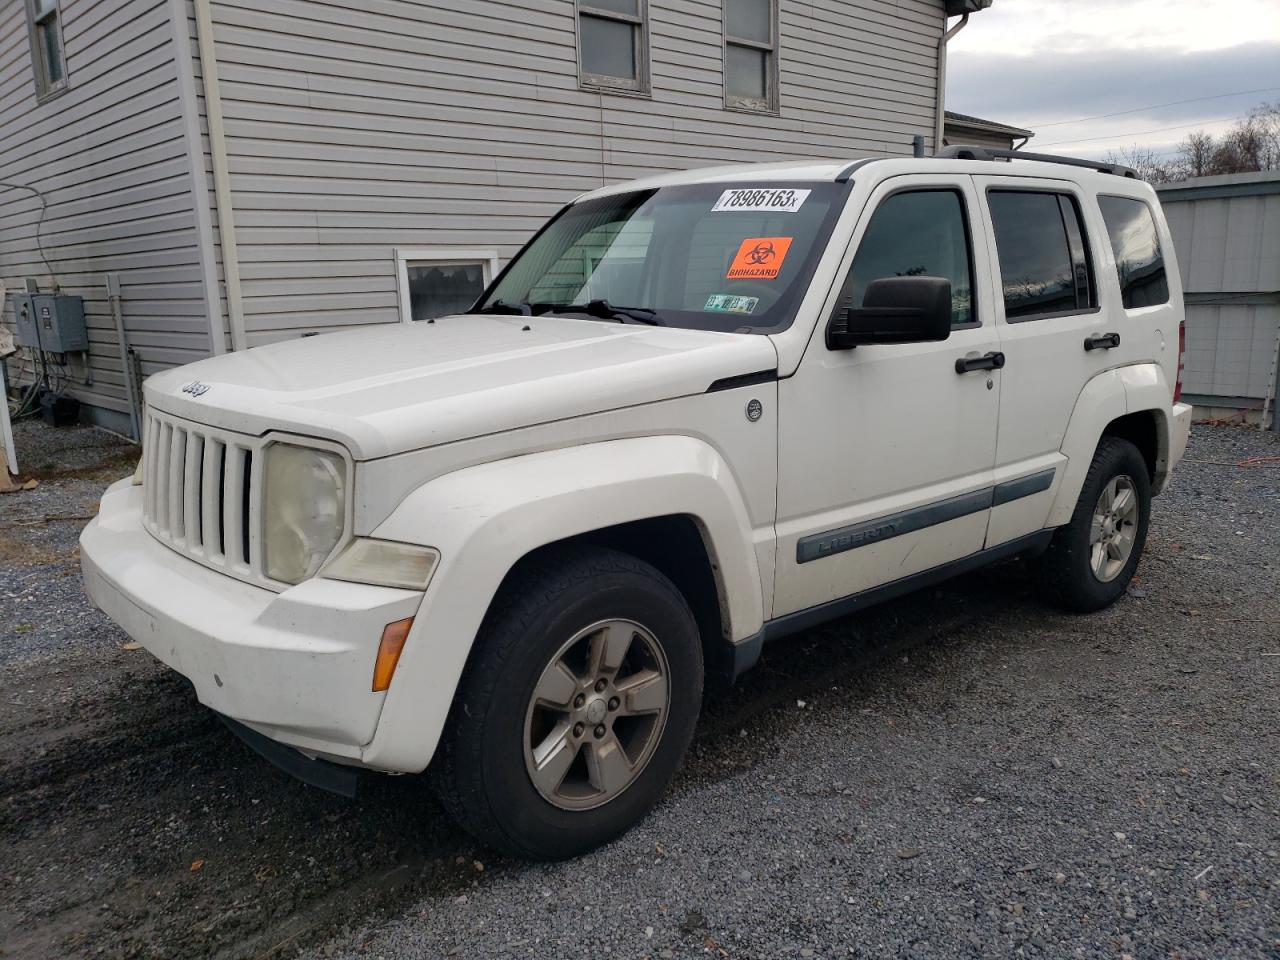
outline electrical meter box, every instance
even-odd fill
[[[85,352],[89,347],[82,298],[78,296],[31,293],[22,293],[14,296],[14,309],[17,327],[17,342],[19,346],[54,353]]]

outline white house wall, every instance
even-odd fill
[[[35,92],[25,4],[20,0],[0,3],[0,180],[28,185],[42,192],[48,205],[40,231],[53,274],[42,263],[34,238],[41,205],[29,191],[0,187],[0,275],[10,292],[2,321],[13,325],[13,296],[27,278],[37,278],[46,291],[55,276],[63,292],[84,297],[91,346],[89,371],[74,362],[69,369],[68,394],[120,415],[127,410],[119,346],[106,295],[105,274],[120,275],[127,335],[141,357],[144,373],[193,360],[210,353],[209,329],[192,201],[191,178],[176,77],[169,0],[60,0],[69,89],[39,104]]]
[[[649,0],[651,95],[631,96],[581,89],[578,78],[575,7],[572,0],[368,0],[359,4],[326,0],[210,0],[248,344],[365,323],[395,322],[400,314],[394,251],[451,248],[494,251],[504,260],[561,204],[598,185],[660,171],[739,161],[908,154],[917,133],[929,142],[934,123],[937,43],[945,26],[941,0],[780,0],[780,110],[773,116],[724,109],[721,0]],[[67,390],[121,426],[127,406],[119,349],[106,295],[106,274],[120,274],[126,332],[146,374],[231,346],[216,202],[194,0],[60,0],[70,89],[40,104],[36,100],[25,2],[0,0],[0,178],[40,189],[49,204],[40,232],[60,289],[84,297],[91,339],[90,370],[71,365]],[[29,278],[52,284],[33,242],[40,203],[27,191],[0,188],[0,277],[13,293]],[[178,78],[184,68],[194,80],[193,117],[184,113]],[[191,56],[175,58],[174,23]],[[187,138],[191,118],[199,140],[193,149]],[[2,321],[13,325],[12,296]]]
[[[361,323],[393,322],[400,316],[393,253],[398,248],[491,248],[508,258],[558,206],[601,183],[729,161],[909,154],[913,135],[930,136],[935,116],[936,46],[945,22],[940,0],[781,0],[781,114],[773,117],[723,108],[721,2],[711,0],[649,0],[652,96],[605,94],[579,88],[572,0],[370,1],[359,5],[321,0],[211,0],[246,325],[250,344]]]

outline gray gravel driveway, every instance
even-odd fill
[[[607,849],[554,866],[494,860],[446,823],[418,778],[377,778],[355,803],[320,794],[268,769],[196,705],[190,691],[89,607],[79,590],[73,550],[78,519],[90,513],[105,476],[128,473],[129,450],[90,431],[49,431],[23,424],[19,452],[65,446],[59,455],[27,455],[45,481],[37,491],[0,499],[0,955],[140,957],[914,957],[1280,958],[1280,462],[1239,463],[1280,453],[1280,441],[1252,430],[1199,428],[1170,493],[1158,500],[1147,555],[1129,597],[1101,615],[1063,616],[1038,604],[1018,563],[989,569],[768,648],[761,666],[734,689],[711,695],[692,753],[669,796],[643,824]]]

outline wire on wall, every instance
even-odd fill
[[[39,396],[42,390],[50,391],[56,396],[61,396],[67,386],[65,382],[59,385],[57,370],[54,377],[54,387],[50,388],[49,357],[41,348],[34,351],[26,348],[20,361],[19,376],[25,379],[25,367],[29,362],[31,382],[17,402],[12,416],[14,420],[36,415],[39,411]],[[51,280],[53,290],[56,294],[60,288],[56,274],[49,260],[43,244],[41,230],[47,211],[48,203],[42,191],[29,185],[8,181],[0,181],[0,189],[10,189],[26,191],[33,195],[40,204],[40,212],[36,222],[34,234],[37,250]],[[65,381],[65,369],[62,377]]]
[[[47,202],[43,193],[36,188],[25,184],[5,181],[0,181],[0,188],[23,190],[30,192],[40,202],[40,213],[35,226],[35,238],[37,249],[49,275],[52,279],[54,293],[58,292],[59,286],[56,275],[49,261],[42,242],[41,229],[47,210]]]

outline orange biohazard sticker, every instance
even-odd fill
[[[789,237],[767,237],[763,238],[750,238],[743,241],[726,274],[726,279],[754,279],[769,280],[777,278],[793,239]]]

